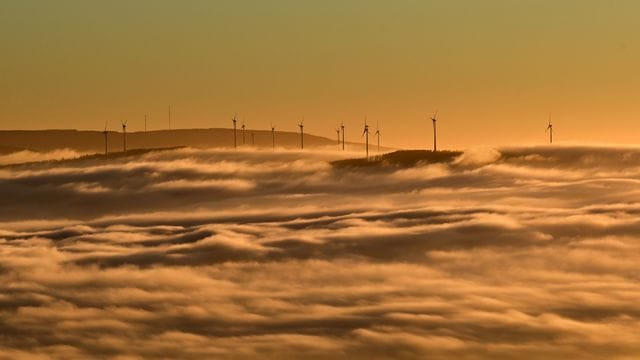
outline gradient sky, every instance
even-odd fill
[[[143,114],[149,114],[150,129],[167,127],[167,105],[173,104],[173,127],[229,127],[231,115],[237,111],[250,127],[267,128],[272,121],[279,130],[292,130],[303,115],[309,132],[334,137],[334,128],[343,120],[347,125],[347,139],[358,140],[365,114],[373,124],[379,120],[385,143],[397,146],[430,147],[431,131],[427,115],[439,108],[441,145],[449,148],[544,142],[546,119],[552,112],[558,141],[635,143],[640,137],[640,70],[639,1],[563,0],[400,0],[396,1],[348,0],[307,1],[287,0],[183,0],[123,0],[101,1],[73,0],[5,0],[0,3],[0,129],[76,128],[101,130],[107,120],[114,131],[121,118],[129,121],[131,131],[143,129]]]

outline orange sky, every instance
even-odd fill
[[[148,114],[150,129],[167,127],[167,105],[173,104],[173,127],[229,127],[231,115],[237,111],[250,127],[267,128],[273,122],[279,130],[292,130],[303,115],[308,131],[333,138],[339,121],[347,123],[347,139],[358,141],[364,115],[381,126],[383,141],[392,146],[431,147],[431,126],[426,115],[440,109],[440,145],[450,148],[544,142],[547,114],[554,114],[557,141],[634,143],[640,136],[638,93],[640,89],[639,5],[638,1],[520,1],[496,0],[480,1],[342,1],[304,2],[289,0],[268,1],[129,1],[91,2],[71,0],[57,2],[24,0],[0,3],[0,40],[4,47],[0,63],[0,129],[82,128],[101,129],[108,120],[114,130],[121,119],[127,119],[131,130],[142,130],[144,114]]]

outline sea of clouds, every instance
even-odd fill
[[[452,163],[399,168],[334,169],[329,161],[351,155],[337,152],[178,150],[152,152],[141,156],[109,160],[91,159],[0,167],[0,359],[414,359],[634,359],[640,355],[640,147],[566,146],[489,149],[468,151]]]

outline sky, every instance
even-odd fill
[[[168,108],[171,104],[173,128],[230,127],[232,115],[237,112],[250,128],[265,129],[272,123],[280,130],[294,130],[303,116],[308,132],[333,138],[341,120],[347,124],[347,140],[360,140],[364,118],[380,126],[383,144],[401,147],[431,147],[431,112],[439,111],[439,145],[448,148],[545,143],[548,114],[552,114],[557,142],[635,143],[640,131],[638,95],[640,88],[640,24],[637,20],[640,5],[637,1],[565,0],[401,0],[397,1],[355,0],[300,1],[222,0],[133,0],[96,1],[76,0],[7,0],[0,2],[0,129],[32,129],[69,128],[102,130],[107,121],[114,131],[121,120],[127,120],[131,131],[142,130],[144,115],[148,114],[150,130],[168,127]]]

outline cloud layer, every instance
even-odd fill
[[[81,359],[88,358],[359,359],[499,359],[634,358],[640,354],[640,284],[638,277],[640,219],[640,148],[571,146],[469,151],[452,164],[427,165],[409,169],[349,170],[332,168],[328,161],[345,156],[339,153],[267,152],[178,149],[109,161],[94,159],[72,162],[14,165],[0,170],[0,359]]]

